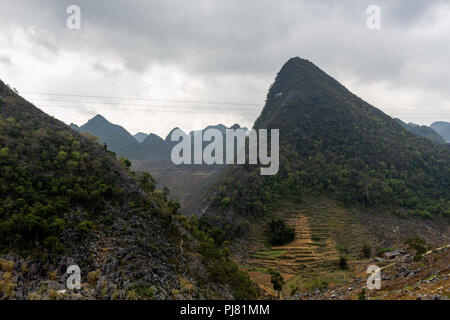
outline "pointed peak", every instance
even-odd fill
[[[142,143],[148,136],[147,134],[142,132],[139,132],[135,134],[134,137],[138,142]]]
[[[282,67],[278,75],[289,74],[290,77],[293,74],[299,73],[303,74],[308,73],[312,71],[321,71],[315,64],[308,60],[297,57],[293,57],[295,58],[290,58]]]
[[[167,136],[166,135],[165,141],[170,141],[171,134],[174,133],[172,132],[178,129],[184,132],[184,131],[179,128],[180,127],[176,127],[172,129]]]
[[[226,126],[222,124],[217,124],[219,125],[210,125],[208,126],[204,129],[202,130],[213,129],[217,129],[221,131],[225,131],[226,130]]]
[[[92,120],[97,121],[101,121],[108,122],[102,115],[98,114],[96,116],[91,119]]]
[[[301,65],[305,65],[312,64],[312,62],[306,59],[303,59],[297,56],[289,59],[284,65],[285,66]]]

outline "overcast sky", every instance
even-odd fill
[[[305,1],[295,0],[127,0],[122,1],[78,0],[32,0],[0,0],[0,79],[9,84],[47,113],[67,123],[83,124],[97,113],[135,133],[139,131],[152,132],[164,136],[175,126],[190,130],[218,123],[229,125],[236,123],[251,127],[263,105],[267,91],[284,62],[294,56],[309,59],[360,97],[392,116],[425,125],[439,120],[450,121],[450,1],[404,0]],[[81,30],[68,30],[66,8],[73,3],[81,8]],[[368,5],[378,5],[381,10],[381,30],[369,30],[366,25]],[[42,93],[64,94],[77,96],[46,95]]]

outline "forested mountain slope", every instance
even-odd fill
[[[423,218],[448,220],[450,213],[450,154],[449,149],[407,131],[394,120],[352,93],[309,61],[298,58],[291,59],[282,67],[268,93],[265,107],[253,127],[257,129],[280,129],[280,170],[275,176],[261,176],[259,168],[253,165],[240,165],[232,167],[224,179],[210,191],[211,198],[204,203],[205,210],[213,220],[222,215],[228,216],[232,212],[245,216],[260,215],[275,209],[282,200],[301,201],[302,197],[317,196],[326,196],[353,207],[375,208],[401,215],[415,215]]]
[[[129,162],[118,163],[114,155],[92,137],[78,132],[42,112],[15,93],[0,80],[0,298],[15,298],[19,299],[46,298],[56,299],[71,298],[149,299],[154,298],[247,298],[256,296],[253,286],[246,275],[229,259],[226,248],[219,248],[202,232],[198,230],[196,221],[177,215],[178,205],[167,199],[167,194],[155,190],[154,180],[149,174],[135,175],[128,171]],[[66,290],[67,266],[77,264],[82,270],[82,289],[77,292]]]

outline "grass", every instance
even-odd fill
[[[270,274],[270,270],[266,268],[262,267],[251,267],[246,269],[248,273],[249,272],[260,272],[266,274]]]
[[[382,254],[388,252],[393,251],[397,249],[398,248],[394,246],[392,247],[382,248],[379,252],[379,254]]]
[[[333,202],[320,199],[314,199],[300,204],[289,203],[280,206],[278,210],[270,215],[286,219],[296,219],[297,215],[304,215],[307,225],[299,230],[302,236],[309,234],[311,241],[300,244],[298,249],[280,248],[269,249],[267,244],[261,240],[263,233],[260,227],[263,223],[254,223],[250,229],[251,239],[267,246],[253,254],[252,258],[257,260],[257,265],[247,265],[248,271],[258,271],[263,273],[267,272],[267,268],[271,268],[276,271],[294,274],[294,276],[288,280],[283,289],[283,295],[290,295],[294,292],[309,292],[316,289],[323,290],[331,287],[343,285],[355,277],[353,270],[340,270],[336,262],[344,251],[350,259],[359,259],[362,244],[366,242],[374,247],[378,244],[359,221],[353,217],[352,213]]]
[[[277,259],[287,253],[287,250],[261,250],[253,254],[253,257],[257,258],[268,259]]]
[[[290,290],[295,287],[297,292],[305,292],[312,291],[317,289],[321,291],[325,290],[332,286],[344,284],[347,277],[347,273],[339,272],[333,272],[331,273],[323,274],[319,274],[309,275],[303,274],[295,276],[288,281],[284,287]]]

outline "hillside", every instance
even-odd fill
[[[106,143],[109,150],[115,152],[118,156],[122,156],[127,158],[131,161],[132,165],[131,169],[139,172],[151,172],[157,181],[157,188],[160,189],[167,187],[171,190],[170,194],[170,198],[178,201],[183,204],[183,208],[190,203],[196,203],[200,201],[203,194],[203,190],[214,182],[216,177],[225,166],[219,165],[208,165],[204,164],[186,165],[176,165],[172,163],[170,156],[173,146],[178,143],[170,140],[171,133],[177,128],[172,129],[164,140],[154,133],[146,134],[140,133],[134,136],[135,141],[130,142],[131,135],[122,127],[111,123],[102,116],[98,115],[80,127],[71,123],[71,128],[78,131],[85,132],[98,137],[100,143]],[[218,129],[223,133],[225,141],[225,130],[228,128],[222,124],[206,126],[206,128],[188,133],[192,138],[195,132],[203,132],[208,129]],[[236,129],[241,128],[237,123],[229,128]],[[203,148],[209,143],[203,142]],[[136,143],[139,139],[143,141],[139,143]]]
[[[399,119],[393,119],[395,120],[403,127],[409,131],[420,136],[427,138],[436,143],[441,144],[445,144],[446,140],[438,133],[433,129],[429,127],[425,126],[421,126],[413,123],[406,123]]]
[[[448,219],[450,212],[450,154],[448,149],[407,131],[383,112],[360,99],[309,61],[293,57],[282,67],[268,93],[266,104],[254,127],[280,130],[280,169],[277,175],[269,177],[260,176],[257,167],[248,165],[233,167],[221,187],[221,192],[215,194],[214,203],[220,203],[223,197],[228,196],[235,211],[248,215],[263,213],[283,199],[300,199],[302,195],[321,194],[343,202],[348,205],[381,208],[397,214],[417,215],[425,218]]]
[[[432,246],[449,244],[450,191],[450,150],[444,145],[440,145],[406,130],[383,112],[360,99],[309,61],[293,57],[282,67],[268,93],[264,108],[253,127],[257,129],[280,129],[280,169],[274,176],[261,176],[259,167],[254,165],[231,166],[218,183],[209,189],[202,206],[197,207],[197,212],[205,212],[200,220],[202,226],[219,243],[225,239],[232,239],[235,257],[248,271],[251,277],[269,297],[275,296],[270,280],[272,272],[279,272],[286,283],[281,290],[287,295],[312,299],[320,297],[322,292],[362,279],[356,272],[376,262],[379,254],[393,248],[404,248],[407,240],[419,236]],[[269,229],[271,221],[285,221],[286,226],[274,231]],[[274,235],[285,237],[282,245],[271,242]],[[369,247],[367,257],[361,256],[364,249]],[[339,267],[343,258],[347,267]],[[287,232],[293,232],[292,236],[286,237]]]
[[[154,179],[148,174],[136,175],[128,171],[129,163],[117,161],[114,154],[101,145],[90,135],[81,134],[42,112],[16,94],[0,80],[0,299],[164,299],[245,298],[254,297],[256,293],[246,274],[240,271],[228,257],[226,248],[218,248],[203,232],[199,231],[195,220],[189,220],[177,214],[178,204],[168,200],[165,192],[155,191]],[[67,266],[77,264],[82,270],[82,290],[70,291],[65,287]],[[96,117],[89,125],[101,122],[107,130],[110,125],[100,117]]]

